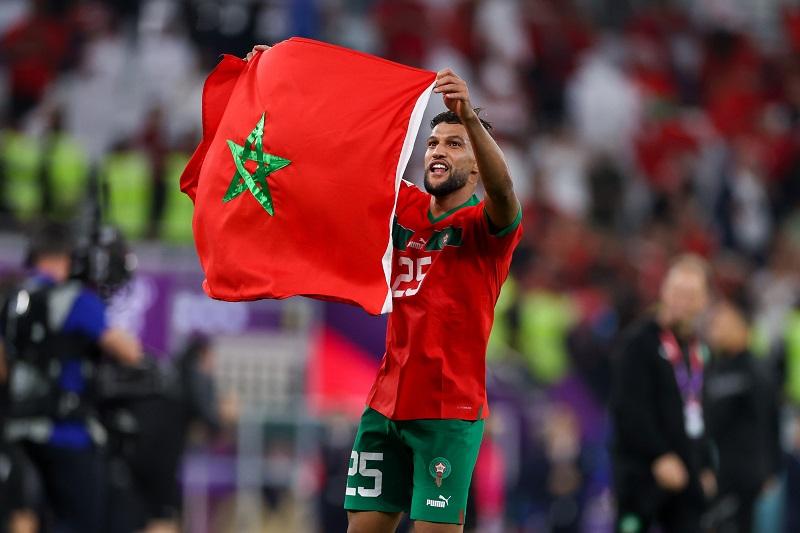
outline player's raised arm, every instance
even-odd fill
[[[519,213],[520,206],[513,189],[513,184],[502,152],[498,145],[481,123],[469,100],[469,94],[466,82],[448,68],[438,72],[434,92],[442,93],[445,104],[449,109],[458,115],[466,129],[473,149],[481,180],[486,192],[485,206],[487,214],[493,225],[499,228],[504,228],[512,224]]]

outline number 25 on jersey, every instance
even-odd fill
[[[398,259],[398,268],[399,272],[392,285],[392,294],[394,298],[398,298],[417,294],[426,275],[429,267],[432,262],[431,256],[425,256],[414,259],[401,255]]]

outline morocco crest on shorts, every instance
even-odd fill
[[[203,138],[182,175],[181,188],[194,202],[193,233],[205,277],[204,290],[213,298],[236,301],[301,295],[356,304],[373,314],[391,311],[392,298],[390,284],[392,249],[391,232],[397,194],[436,74],[393,63],[376,57],[307,39],[291,38],[254,57],[250,62],[226,55],[205,82],[202,109]]]
[[[429,474],[433,477],[437,487],[441,487],[442,483],[442,480],[450,476],[452,469],[450,462],[445,457],[437,457],[430,462],[429,467]]]

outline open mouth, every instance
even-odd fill
[[[430,164],[428,168],[430,174],[434,176],[442,176],[446,174],[449,170],[449,166],[443,162],[439,161],[435,161]]]

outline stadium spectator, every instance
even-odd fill
[[[71,50],[70,43],[72,31],[65,15],[64,3],[56,0],[32,0],[30,14],[8,29],[0,39],[1,58],[7,65],[9,72],[11,123],[19,125],[26,114],[37,105],[52,82],[57,78],[60,69],[65,63]]]

